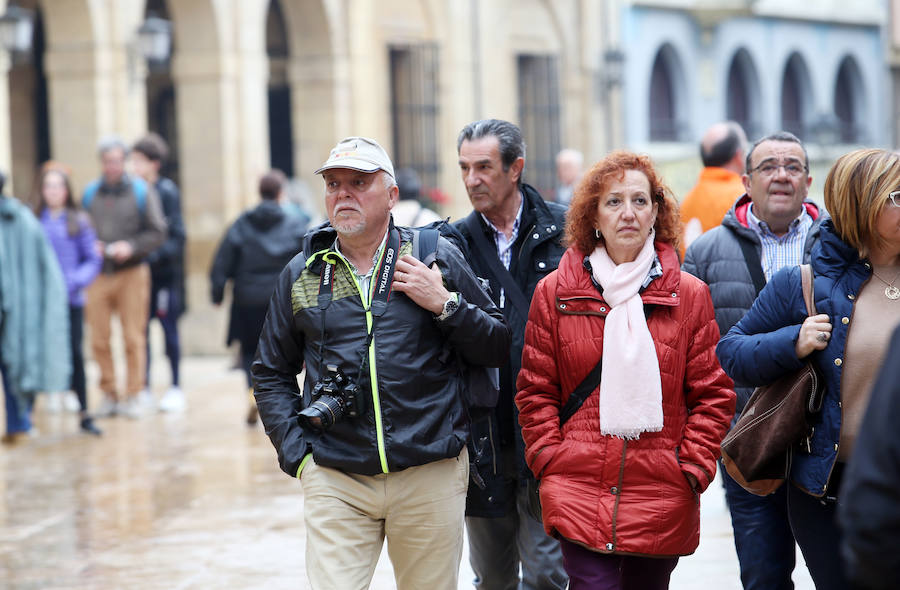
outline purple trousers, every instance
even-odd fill
[[[660,558],[614,555],[599,553],[564,539],[560,539],[564,568],[569,576],[569,590],[668,590],[671,574],[678,561],[678,557]]]

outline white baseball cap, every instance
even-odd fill
[[[370,173],[382,170],[394,178],[394,170],[391,160],[385,150],[373,139],[353,136],[342,139],[331,151],[328,159],[314,174],[319,174],[328,169],[345,168]]]

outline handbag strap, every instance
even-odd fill
[[[602,357],[591,371],[575,389],[569,397],[566,403],[559,413],[560,428],[568,421],[583,404],[592,391],[599,385],[602,372]]]
[[[810,264],[800,264],[801,275],[802,291],[808,315],[810,316],[817,315],[814,297],[814,285],[812,269]]]
[[[504,290],[506,296],[518,310],[519,314],[524,318],[528,317],[530,306],[528,299],[509,271],[502,265],[498,256],[496,245],[491,245],[485,236],[483,228],[477,218],[478,213],[474,211],[464,219],[464,221],[474,242],[476,247],[472,252],[472,256],[480,259],[487,265],[488,269]]]

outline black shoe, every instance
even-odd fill
[[[102,435],[102,431],[95,425],[93,419],[90,417],[83,417],[80,422],[80,427],[83,432],[97,436]]]

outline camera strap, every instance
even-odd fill
[[[370,287],[369,307],[374,317],[381,317],[386,310],[397,261],[399,257],[400,241],[399,231],[391,226],[383,255],[372,277],[373,282]],[[333,297],[333,285],[335,269],[335,262],[326,259],[320,274],[320,282],[317,302],[320,309],[325,310],[331,302]]]
[[[383,315],[386,310],[397,261],[399,257],[400,241],[399,231],[391,224],[383,254],[379,263],[373,273],[370,285],[369,310],[373,314],[372,322],[367,332],[367,338],[362,350],[359,372],[361,375],[366,363],[367,356],[374,334],[375,320]],[[318,298],[318,305],[322,312],[322,323],[320,343],[320,365],[324,360],[324,345],[326,334],[325,313],[333,298],[333,286],[335,271],[335,262],[326,258],[321,271]],[[362,292],[360,294],[361,300],[366,303]]]

